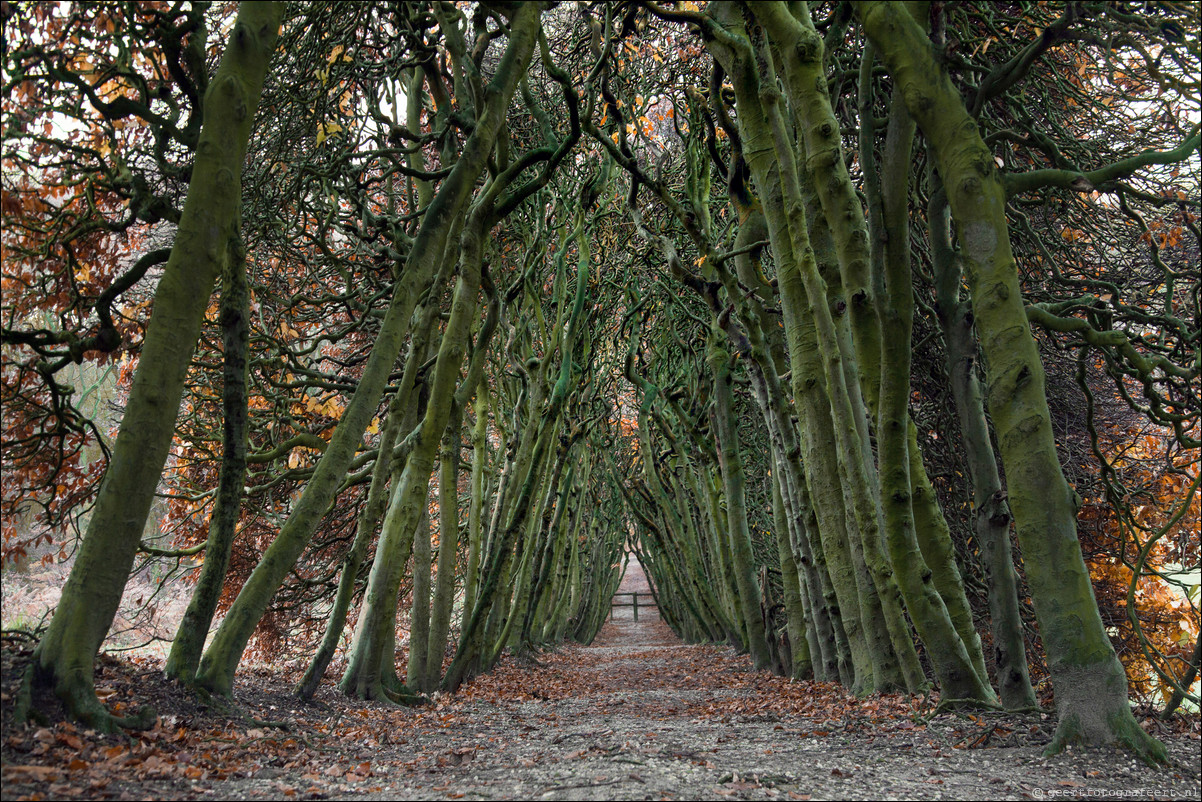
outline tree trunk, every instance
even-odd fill
[[[486,498],[488,458],[487,424],[490,394],[487,382],[482,378],[478,385],[474,402],[475,420],[471,434],[472,456],[470,479],[470,496],[467,525],[468,541],[468,556],[464,580],[464,603],[462,617],[466,617],[474,606],[479,577],[479,568],[483,545],[482,513],[486,508]],[[506,451],[503,443],[498,453],[504,455]]]
[[[406,674],[406,683],[409,688],[420,692],[426,676],[426,664],[429,646],[431,587],[431,529],[428,511],[429,500],[428,495],[421,500],[424,513],[414,533],[412,553],[412,592]]]
[[[450,627],[459,541],[459,503],[458,488],[460,429],[462,421],[462,407],[455,403],[443,438],[439,459],[439,541],[436,583],[432,598],[425,674],[418,686],[418,691],[429,692],[435,690],[441,677],[442,665]]]
[[[789,529],[783,498],[779,487],[779,471],[774,474],[772,483],[774,526],[776,530],[777,551],[781,566],[783,600],[786,616],[786,624],[791,656],[789,676],[795,679],[804,679],[816,673],[822,675],[817,677],[820,681],[830,680],[826,672],[834,665],[823,667],[822,653],[818,647],[819,640],[815,635],[817,630],[813,623],[813,614],[807,616],[806,607],[809,599],[802,589],[802,579],[789,540]],[[813,664],[817,652],[820,668],[815,673]]]
[[[455,388],[467,346],[471,320],[478,308],[477,297],[481,280],[484,228],[482,221],[489,218],[489,210],[477,207],[464,225],[460,240],[462,254],[451,312],[440,343],[431,383],[430,397],[413,449],[393,492],[369,581],[368,591],[357,626],[348,666],[340,685],[345,694],[375,700],[385,695],[375,674],[382,655],[383,637],[396,606],[396,592],[408,553],[411,534],[426,511],[429,482],[435,454],[447,425]],[[418,673],[409,672],[411,677],[421,678],[428,646],[419,630],[416,643],[411,639],[410,660]],[[415,587],[415,605],[422,605],[428,617],[429,558],[427,549],[425,564],[426,596],[422,601]],[[423,569],[415,563],[415,586],[417,572]]]
[[[511,27],[509,44],[499,64],[481,116],[463,148],[463,153],[427,208],[418,233],[358,385],[315,472],[290,517],[249,578],[220,627],[202,662],[197,681],[210,690],[228,695],[238,663],[253,632],[272,598],[308,543],[343,477],[382,394],[386,380],[401,348],[411,314],[421,292],[429,286],[444,250],[449,231],[460,216],[491,151],[519,77],[525,74],[536,41],[541,3],[526,3],[517,10]]]
[[[367,498],[357,522],[356,535],[348,554],[344,557],[337,591],[322,640],[304,675],[294,691],[299,698],[307,700],[313,697],[334,655],[343,632],[358,578],[359,571],[373,537],[387,498],[386,489],[392,466],[392,453],[398,433],[402,426],[402,418],[410,408],[408,404],[400,402],[400,395],[394,397],[385,420],[379,443],[379,454],[374,465]]]
[[[881,505],[885,516],[886,540],[899,585],[912,621],[927,650],[945,701],[960,706],[994,705],[994,696],[983,670],[979,675],[938,591],[918,543],[912,503],[909,446],[909,405],[913,311],[909,227],[909,178],[914,126],[896,90],[890,110],[882,170],[882,228],[886,231],[883,292],[877,301],[881,342],[878,439]]]
[[[231,251],[223,275],[219,316],[223,332],[223,455],[214,510],[212,514],[202,570],[173,642],[164,670],[168,676],[190,683],[196,672],[213,616],[219,602],[240,514],[246,467],[248,412],[247,378],[250,323],[249,293],[246,284],[244,248],[239,238],[231,241]]]
[[[257,107],[283,14],[283,3],[243,3],[218,70],[204,97],[204,121],[186,201],[171,254],[155,293],[154,309],[113,454],[87,532],[48,629],[33,657],[34,683],[52,685],[71,715],[98,729],[111,732],[121,721],[112,717],[94,695],[93,663],[115,614],[142,535],[169,450],[187,371],[195,350],[207,304],[218,275],[229,256],[229,245],[239,237],[242,169]]]
[[[715,419],[721,470],[725,492],[727,516],[727,536],[730,543],[742,617],[747,631],[748,646],[756,669],[767,669],[771,662],[760,605],[760,589],[756,580],[746,509],[745,483],[737,433],[734,421],[729,354],[721,345],[724,334],[715,326],[710,335],[708,358],[714,389],[713,415]]]
[[[949,219],[945,195],[940,187],[933,192],[928,215],[940,323],[944,336],[947,366],[974,497],[974,530],[984,556],[997,685],[1005,709],[1035,708],[1037,701],[1029,677],[1018,593],[1018,582],[1010,540],[1011,515],[997,466],[976,367],[977,351],[970,306],[959,295],[962,273],[950,240]]]
[[[1127,679],[1102,623],[1076,535],[1077,496],[1062,475],[1056,452],[1038,349],[1027,322],[1018,276],[1008,237],[1004,188],[992,155],[958,94],[933,57],[931,42],[901,6],[873,0],[854,7],[866,32],[902,90],[907,106],[930,143],[945,187],[965,259],[975,317],[988,366],[989,408],[996,426],[1010,491],[1009,496],[1055,691],[1059,722],[1049,753],[1073,743],[1095,744],[1122,743],[1146,761],[1163,762],[1168,758],[1163,746],[1144,732],[1132,715],[1127,696]]]

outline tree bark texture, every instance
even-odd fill
[[[51,684],[74,716],[99,729],[112,730],[116,722],[96,698],[92,678],[95,657],[116,613],[168,454],[187,373],[213,286],[239,236],[242,168],[262,88],[283,15],[283,3],[243,3],[221,63],[204,97],[204,120],[187,198],[170,256],[155,294],[153,311],[113,454],[88,530],[49,627],[34,655],[35,680]]]

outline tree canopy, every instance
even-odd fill
[[[1053,695],[1060,723],[1052,752],[1070,743],[1120,743],[1153,763],[1165,754],[1131,717],[1129,696],[1161,691],[1169,712],[1187,698],[1198,669],[1200,28],[1196,4],[1171,2],[167,3],[5,3],[3,110],[3,557],[6,567],[49,552],[75,561],[61,602],[41,638],[27,686],[52,685],[74,715],[101,729],[130,725],[96,699],[91,674],[130,573],[144,560],[196,584],[165,671],[203,693],[227,694],[247,653],[308,660],[302,697],[340,667],[339,688],[353,697],[410,703],[488,670],[503,655],[596,636],[629,554],[645,566],[664,619],[687,641],[729,641],[766,670],[871,691],[938,692],[948,707],[1023,709]],[[406,634],[404,672],[396,664],[398,633]]]

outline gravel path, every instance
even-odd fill
[[[166,680],[155,667],[105,659],[96,686],[111,705],[153,704],[159,712],[159,726],[147,733],[103,737],[60,720],[41,727],[12,725],[9,705],[28,651],[4,651],[3,799],[332,799],[363,800],[464,799],[549,800],[726,799],[1199,799],[1199,718],[1145,722],[1174,757],[1169,768],[1151,769],[1114,750],[1077,750],[1049,759],[1041,756],[1055,723],[1044,715],[931,716],[921,701],[899,696],[852,699],[834,684],[795,683],[751,669],[749,660],[722,646],[683,644],[647,609],[636,624],[628,618],[610,622],[592,647],[573,645],[528,661],[508,659],[452,696],[417,709],[365,704],[343,697],[327,683],[313,705],[296,701],[284,676],[270,671],[243,671],[235,688],[235,703],[250,716],[286,722],[286,730],[234,719]]]
[[[773,711],[771,685],[784,681],[751,672],[747,662],[720,648],[682,645],[653,615],[609,623],[594,647],[575,647],[542,659],[542,667],[503,665],[534,699],[488,698],[469,689],[454,706],[456,722],[441,743],[420,736],[407,746],[431,755],[406,765],[406,773],[387,777],[386,789],[374,794],[347,793],[339,799],[724,799],[987,799],[1098,798],[1199,799],[1198,735],[1166,739],[1177,765],[1156,771],[1112,750],[1079,751],[1047,760],[1040,755],[1053,723],[1039,716],[968,719],[945,715],[918,725],[908,717],[873,726],[871,713],[852,709],[834,720],[825,708],[818,717]]]

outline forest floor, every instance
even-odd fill
[[[748,659],[720,646],[682,644],[649,610],[637,624],[629,619],[610,622],[591,646],[569,646],[529,661],[507,660],[451,697],[440,696],[427,706],[405,709],[352,702],[327,685],[309,705],[292,698],[287,677],[267,671],[240,673],[234,698],[246,721],[202,704],[163,676],[156,665],[101,658],[97,692],[117,712],[149,703],[160,713],[157,727],[145,732],[106,737],[53,717],[42,725],[13,726],[10,712],[29,647],[6,640],[3,651],[3,800],[34,799],[524,799],[1050,799],[1200,799],[1200,726],[1197,715],[1142,723],[1170,749],[1171,765],[1154,770],[1115,750],[1074,750],[1051,759],[1040,756],[1055,724],[1047,714],[932,715],[932,702],[888,695],[856,700],[834,685],[797,683],[752,670]]]

